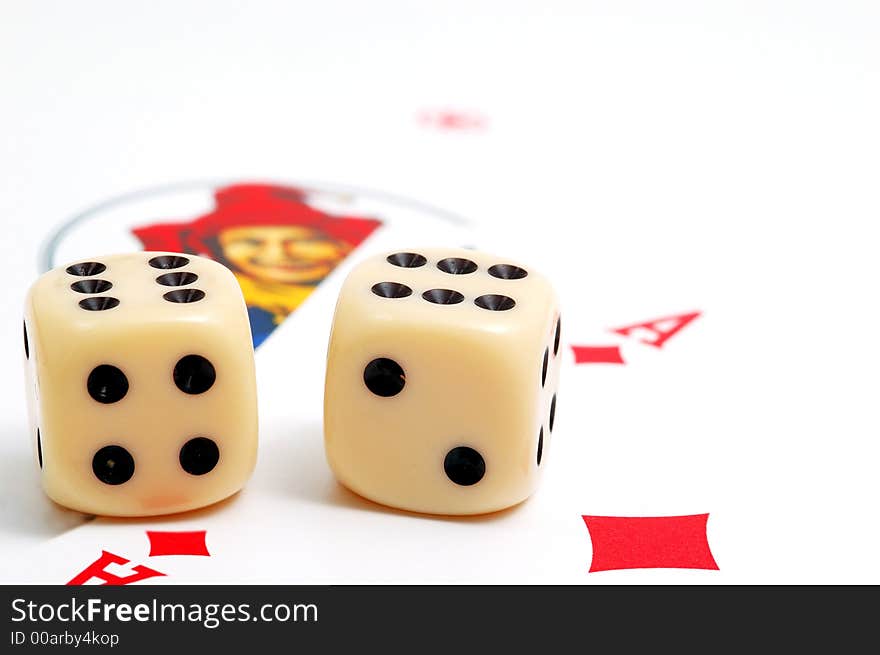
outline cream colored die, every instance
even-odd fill
[[[325,445],[329,464],[340,482],[355,492],[382,504],[418,512],[455,515],[487,513],[524,501],[536,488],[553,424],[560,363],[560,320],[557,300],[549,282],[532,268],[484,253],[467,250],[420,249],[377,256],[357,266],[343,284],[334,319],[329,348],[325,392]]]
[[[142,252],[84,260],[46,273],[33,284],[26,301],[24,330],[27,386],[33,435],[46,494],[60,504],[87,513],[112,516],[145,516],[185,511],[214,503],[240,490],[254,469],[257,445],[257,413],[252,340],[245,303],[235,277],[226,267],[207,259],[173,253]]]

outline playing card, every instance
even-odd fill
[[[244,492],[216,507],[164,519],[95,519],[33,550],[17,567],[13,580],[53,582],[148,582],[160,584],[234,580],[259,583],[430,582],[576,582],[590,566],[591,541],[579,505],[617,511],[619,507],[634,507],[652,517],[671,507],[682,513],[704,511],[709,499],[698,505],[687,491],[694,483],[684,464],[664,492],[642,498],[640,489],[619,481],[620,476],[650,476],[654,464],[635,460],[623,466],[603,466],[592,462],[614,461],[621,432],[638,434],[627,449],[643,448],[655,438],[656,418],[626,411],[633,401],[649,412],[654,405],[624,392],[616,409],[609,406],[616,394],[606,397],[603,389],[627,382],[623,370],[643,380],[645,397],[666,377],[675,377],[652,351],[672,350],[673,365],[688,366],[688,333],[700,330],[701,311],[655,317],[632,324],[603,326],[563,307],[562,353],[566,388],[559,396],[558,423],[544,441],[544,460],[550,468],[540,493],[521,506],[485,517],[453,518],[421,516],[377,506],[344,489],[333,479],[323,455],[322,412],[324,346],[316,347],[312,335],[327,334],[342,274],[351,263],[345,261],[256,348],[260,393],[261,441],[257,470]],[[408,243],[410,224],[398,221],[392,210],[372,213],[384,226],[359,247],[358,256]],[[156,554],[152,546],[156,534],[175,535],[203,534],[195,553]],[[454,243],[475,236],[461,227],[435,220],[434,233]],[[581,277],[569,270],[561,275],[560,297],[578,297]],[[105,226],[143,222],[119,212]],[[603,487],[609,488],[615,501],[602,508]],[[589,352],[614,353],[614,357],[591,359]],[[621,316],[637,311],[624,305],[617,310]],[[472,556],[477,545],[492,556]],[[97,230],[87,242],[94,244],[101,234]],[[76,259],[78,253],[71,249],[66,259]]]

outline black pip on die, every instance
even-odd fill
[[[257,445],[257,412],[253,348],[245,304],[235,277],[224,266],[203,258],[173,253],[150,252],[101,257],[52,270],[37,280],[29,292],[25,307],[24,345],[33,441],[46,493],[59,504],[87,513],[112,516],[144,516],[178,512],[206,506],[232,495],[242,487],[254,468]]]
[[[466,250],[421,249],[380,255],[357,266],[343,284],[334,319],[329,348],[325,392],[325,444],[328,461],[339,481],[356,493],[383,504],[417,512],[457,515],[491,512],[517,504],[533,493],[544,465],[554,423],[560,360],[560,319],[557,299],[548,281],[533,269],[492,255]]]

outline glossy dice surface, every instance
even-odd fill
[[[357,493],[382,504],[419,512],[442,514],[478,514],[509,507],[527,498],[537,486],[553,427],[560,361],[559,350],[560,319],[557,299],[548,281],[530,266],[471,250],[418,249],[384,254],[361,263],[345,280],[337,306],[329,347],[325,391],[325,444],[328,461],[339,481]]]
[[[236,279],[226,267],[204,258],[173,253],[140,252],[79,261],[50,271],[37,280],[27,296],[25,312],[26,374],[33,436],[45,491],[57,503],[86,513],[117,516],[142,516],[177,512],[205,506],[230,496],[242,487],[254,467],[257,444],[257,417],[253,349],[245,305]]]

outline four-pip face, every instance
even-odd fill
[[[246,308],[237,281],[226,267],[203,258],[173,253],[145,252],[85,260],[45,273],[32,287],[25,304],[24,341],[32,431],[45,492],[58,503],[83,512],[117,516],[145,516],[183,511],[212,504],[240,490],[254,468],[257,443],[257,413],[253,350]]]
[[[340,482],[361,495],[384,504],[412,511],[441,514],[478,514],[506,508],[527,498],[537,485],[555,422],[556,396],[560,366],[559,345],[561,326],[557,300],[549,282],[532,268],[487,254],[466,250],[420,249],[390,253],[369,259],[353,270],[342,286],[331,333],[325,387],[325,445],[329,463]]]

